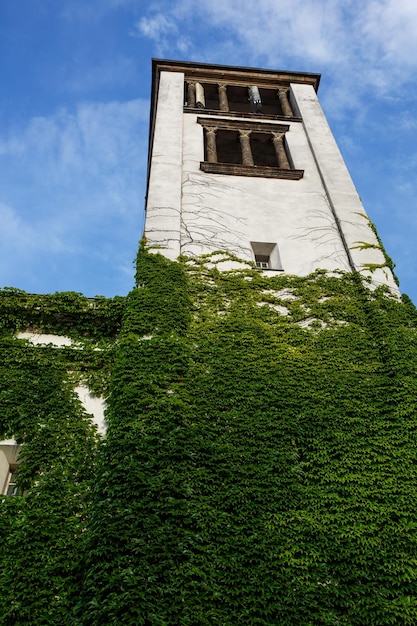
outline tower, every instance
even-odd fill
[[[375,233],[369,221],[320,106],[317,96],[320,75],[313,74],[154,60],[150,131],[150,144],[145,232],[148,244],[158,246],[163,254],[172,260],[181,255],[192,256],[225,250],[266,270],[304,276],[317,269],[355,271],[370,275],[374,285],[386,284],[396,293],[397,288]]]
[[[38,296],[10,288],[1,291],[0,490],[0,621],[7,626],[86,626],[152,624],[201,626],[339,624],[359,625],[417,624],[416,455],[417,415],[417,313],[410,301],[399,295],[388,258],[362,206],[317,101],[318,75],[154,61],[145,242],[139,247],[135,285],[126,297],[90,299],[71,293]],[[99,436],[91,415],[98,409],[105,405],[106,434]]]

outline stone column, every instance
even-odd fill
[[[252,152],[250,144],[250,138],[251,130],[239,130],[240,137],[240,141],[242,153],[242,161],[244,165],[253,166],[254,164]]]
[[[217,152],[216,139],[216,135],[217,127],[207,127],[206,130],[206,151],[207,161],[210,163],[217,163]]]
[[[278,96],[284,116],[287,117],[292,117],[293,113],[287,96],[288,91],[286,87],[279,87],[277,92]]]
[[[273,132],[273,144],[276,152],[278,163],[278,167],[281,169],[290,169],[290,166],[286,152],[284,144],[284,133],[277,133]]]
[[[195,81],[187,81],[187,106],[190,108],[195,108],[196,104],[195,89],[195,85],[196,85]]]
[[[219,108],[220,110],[225,112],[229,112],[229,107],[227,93],[227,85],[223,83],[219,83],[218,85],[219,103]]]

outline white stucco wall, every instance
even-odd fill
[[[182,161],[184,74],[172,72],[161,72],[158,94],[158,108],[156,114],[146,213],[145,235],[149,244],[163,247],[161,251],[169,258],[176,259],[180,253],[181,178]]]
[[[388,268],[379,269],[371,273],[364,271],[367,265],[384,264],[385,260],[376,236],[365,217],[366,213],[323,112],[317,96],[312,86],[299,84],[291,84],[291,91],[292,98],[296,105],[303,120],[303,126],[329,203],[343,233],[343,236],[354,266],[357,270],[370,275],[375,284],[388,284],[393,291],[398,294],[398,289],[391,272]],[[375,247],[363,247],[364,243]]]
[[[21,332],[16,335],[18,339],[24,339],[30,342],[35,345],[46,345],[50,344],[58,347],[67,346],[71,346],[73,342],[69,337],[50,334],[46,334],[24,331],[26,332]]]
[[[4,493],[8,484],[10,472],[10,466],[17,464],[20,447],[14,440],[2,440],[0,443],[0,494]]]
[[[93,421],[96,425],[100,434],[104,436],[106,434],[107,426],[104,413],[106,406],[104,399],[101,397],[93,396],[85,385],[80,385],[75,388],[75,390],[86,412],[92,416]]]
[[[204,160],[203,147],[203,128],[197,121],[197,115],[185,114],[184,119],[184,146],[181,253],[188,255],[205,253],[218,249],[227,249],[244,258],[252,259],[250,241],[278,243],[283,270],[291,274],[306,275],[318,267],[332,270],[339,268],[349,270],[347,257],[339,234],[336,229],[330,208],[301,123],[292,123],[286,138],[296,168],[306,170],[302,180],[287,180],[213,174],[200,171],[200,161]]]
[[[86,412],[92,416],[92,420],[96,425],[100,434],[105,435],[107,426],[104,415],[106,406],[103,398],[92,395],[87,387],[83,385],[78,385],[74,390],[77,394]],[[45,334],[30,332],[21,332],[16,335],[18,339],[25,339],[35,345],[52,345],[56,347],[71,346],[74,342],[68,337],[49,334]]]
[[[6,487],[10,470],[10,466],[5,454],[1,448],[0,450],[0,494],[4,494]]]

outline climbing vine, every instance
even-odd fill
[[[98,395],[107,393],[116,342],[120,328],[125,298],[89,300],[79,294],[65,293],[43,296],[32,295],[13,288],[0,291],[0,440],[13,439],[21,446],[17,474],[18,496],[0,498],[0,623],[5,625],[52,624],[68,624],[74,603],[79,594],[81,544],[91,500],[92,486],[96,477],[96,460],[101,440],[74,390],[81,382]],[[52,342],[56,335],[71,338],[72,344],[60,347],[51,343],[35,345],[29,340],[32,335],[43,335]]]
[[[380,264],[370,263],[365,264],[365,268],[372,272],[373,272],[377,269],[389,268],[397,285],[399,285],[399,280],[395,272],[395,264],[391,257],[388,254],[378,233],[376,226],[365,213],[356,213],[367,222],[367,224],[374,234],[378,244],[373,244],[361,241],[357,243],[355,247],[362,250],[371,248],[380,250],[382,252],[384,259],[384,263]]]
[[[316,273],[308,277],[268,276],[228,255],[215,255],[173,263],[144,249],[138,257],[138,289],[131,295],[112,381],[108,436],[87,536],[84,587],[77,615],[79,625],[120,624],[414,624],[416,620],[416,430],[416,317],[412,305],[397,301],[386,289],[370,290],[358,275]],[[237,269],[219,272],[223,262],[234,263]]]
[[[346,624],[354,626],[417,623],[416,437],[417,433],[417,313],[407,297],[400,301],[384,287],[373,289],[359,274],[318,272],[306,277],[271,275],[224,252],[173,262],[142,244],[137,261],[137,285],[124,301],[102,305],[109,332],[86,329],[95,309],[84,301],[74,339],[92,347],[84,365],[88,369],[94,344],[105,338],[110,355],[106,438],[101,444],[71,393],[73,372],[65,355],[51,363],[52,348],[19,348],[17,367],[6,366],[3,376],[11,391],[0,397],[6,409],[4,436],[19,436],[28,450],[20,473],[27,496],[3,499],[2,530],[7,539],[2,568],[5,592],[16,574],[19,584],[14,605],[11,592],[0,601],[0,615],[4,624],[75,624],[79,626],[125,625]],[[30,315],[23,310],[6,324],[5,346],[19,343],[14,334],[28,323]],[[59,301],[50,303],[48,332],[57,332],[63,316]],[[31,417],[30,388],[40,394]],[[42,575],[34,584],[32,558]],[[7,555],[18,550],[17,570]],[[56,581],[51,591],[44,582],[51,577]],[[21,388],[23,379],[29,380],[26,393]],[[52,441],[51,462],[45,453]]]

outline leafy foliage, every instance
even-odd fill
[[[113,347],[121,321],[122,299],[107,302],[103,299],[91,301],[77,294],[56,294],[52,296],[33,296],[17,290],[7,289],[0,292],[2,335],[0,343],[2,357],[0,371],[0,439],[13,438],[21,445],[21,462],[18,468],[18,484],[24,496],[2,497],[0,501],[0,624],[14,626],[26,626],[30,624],[69,624],[73,605],[79,593],[81,543],[91,499],[91,486],[95,478],[97,449],[101,443],[94,427],[73,389],[81,380],[98,393],[105,393],[111,368]],[[75,342],[73,346],[60,348],[50,345],[34,345],[23,339],[17,339],[13,333],[25,330],[71,336]]]
[[[414,624],[416,620],[416,427],[416,315],[412,305],[398,302],[382,289],[371,292],[356,275],[327,276],[323,271],[306,278],[284,276],[268,277],[246,266],[229,272],[218,272],[214,256],[175,263],[142,249],[138,264],[139,288],[131,296],[112,381],[108,434],[87,535],[84,590],[77,614],[79,624],[277,624]]]
[[[123,303],[124,317],[118,342],[112,345],[106,440],[100,445],[71,393],[72,376],[65,350],[40,349],[20,348],[19,359],[10,352],[3,377],[10,390],[2,399],[5,435],[19,436],[28,450],[21,467],[21,484],[28,488],[26,497],[4,498],[2,529],[8,543],[5,548],[0,613],[3,624],[152,625],[266,624],[299,625],[412,625],[417,622],[416,443],[417,426],[416,311],[408,298],[398,301],[383,287],[372,291],[359,275],[346,273],[329,275],[320,270],[308,277],[270,276],[224,253],[172,262],[142,246],[138,255],[137,286]],[[88,370],[93,339],[83,329],[77,336],[83,338]],[[16,575],[18,583],[15,605],[8,590]],[[31,413],[29,388],[40,395]],[[235,270],[218,271],[223,260],[234,263]],[[22,391],[22,379],[30,380],[26,391]],[[46,383],[47,367],[53,383]],[[9,337],[4,344],[19,343]],[[35,584],[34,567],[40,572]]]

